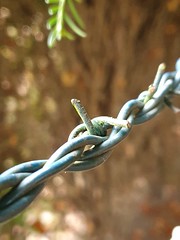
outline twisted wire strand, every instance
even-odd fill
[[[149,86],[148,90],[144,91],[135,99],[133,99],[124,104],[119,113],[116,119],[105,116],[97,117],[91,120],[92,128],[96,130],[94,134],[88,133],[86,124],[84,123],[77,126],[70,134],[67,142],[65,143],[54,152],[49,159],[36,160],[22,163],[11,168],[0,174],[0,222],[5,222],[21,212],[34,200],[44,187],[47,180],[62,171],[79,171],[88,170],[96,167],[105,162],[110,156],[114,147],[126,137],[131,130],[133,125],[141,124],[151,119],[159,113],[166,105],[176,112],[180,112],[171,102],[171,98],[176,94],[180,95],[180,59],[178,59],[176,63],[175,71],[165,73],[165,65],[161,64],[159,67],[156,75],[153,84]],[[112,131],[108,134],[108,129]]]

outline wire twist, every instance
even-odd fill
[[[135,99],[128,101],[121,109],[116,119],[114,118],[105,116],[97,117],[91,120],[88,116],[83,106],[81,105],[79,100],[73,99],[71,102],[84,122],[77,126],[70,134],[67,142],[65,143],[54,152],[49,159],[37,160],[26,162],[13,167],[0,174],[0,189],[1,193],[0,204],[0,222],[7,221],[21,212],[32,202],[45,186],[47,180],[56,174],[62,171],[82,171],[94,168],[105,162],[110,156],[114,147],[128,135],[133,125],[144,123],[158,114],[164,107],[166,105],[171,108],[174,112],[179,112],[179,109],[173,106],[171,99],[175,94],[180,95],[180,59],[178,59],[175,67],[175,71],[165,73],[165,65],[161,64],[158,69],[153,84],[149,86],[148,90],[144,91]],[[107,129],[111,129],[110,133],[108,133]]]

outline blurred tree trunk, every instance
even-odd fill
[[[153,80],[158,65],[162,62],[166,62],[168,69],[173,69],[174,64],[180,53],[180,35],[177,30],[180,19],[178,15],[179,1],[143,1],[139,0],[133,1],[91,1],[85,1],[82,13],[86,22],[88,35],[87,39],[78,39],[74,44],[66,43],[62,44],[70,50],[65,53],[66,65],[74,72],[77,68],[80,74],[76,86],[77,87],[75,96],[79,97],[86,106],[91,116],[105,115],[112,116],[116,115],[124,102],[137,96],[140,92],[148,87]],[[170,197],[172,193],[165,197],[167,189],[175,187],[176,191],[180,178],[176,166],[180,152],[175,142],[179,137],[176,116],[166,110],[157,118],[151,122],[137,128],[133,132],[124,143],[120,144],[108,163],[93,172],[82,174],[86,180],[86,193],[89,198],[84,200],[89,211],[93,213],[97,221],[94,239],[167,239],[172,222],[165,220],[164,209],[158,214],[148,219],[148,211],[144,210],[144,204],[148,208],[145,202],[160,202],[160,205]],[[159,218],[164,221],[157,231],[155,225],[161,225]],[[174,218],[173,213],[168,209],[170,218]]]
[[[48,50],[45,43],[30,42],[30,47],[24,46],[16,46],[5,36],[3,44],[9,46],[18,56],[18,63],[10,69],[6,61],[3,64],[2,90],[5,98],[12,95],[20,99],[16,91],[20,84],[17,79],[22,77],[24,71],[30,71],[33,75],[33,94],[37,94],[38,100],[33,98],[34,102],[18,113],[19,123],[12,124],[7,130],[1,130],[6,137],[9,129],[16,132],[20,146],[16,161],[31,158],[42,158],[47,157],[68,138],[68,134],[75,125],[79,123],[79,118],[70,105],[70,98],[80,98],[91,117],[102,115],[116,116],[119,110],[126,101],[135,97],[152,83],[158,65],[162,62],[166,62],[169,70],[173,70],[175,62],[180,53],[179,14],[179,0],[158,1],[154,0],[102,1],[86,0],[80,7],[80,12],[85,21],[88,35],[85,39],[77,38],[74,42],[62,41],[53,50]],[[93,171],[82,173],[67,174],[64,176],[70,190],[67,194],[66,199],[73,199],[77,207],[87,213],[93,224],[90,239],[130,239],[135,240],[168,239],[172,227],[180,221],[180,213],[176,215],[168,204],[170,197],[179,202],[178,184],[180,180],[179,169],[179,149],[176,143],[179,139],[178,118],[169,110],[165,110],[158,117],[150,122],[135,128],[130,136],[115,151],[107,163]],[[44,6],[40,4],[35,7],[35,3],[26,1],[26,5],[20,0],[18,6],[10,1],[4,1],[4,5],[12,9],[12,15],[6,26],[11,26],[15,21],[17,28],[31,23],[35,11],[46,11]],[[11,91],[4,85],[11,79]],[[164,207],[157,213],[155,207],[159,205]],[[11,152],[18,147],[12,144]],[[30,129],[40,129],[33,134]],[[55,112],[49,107],[55,104]],[[8,156],[7,152],[2,154],[4,159]],[[42,29],[42,21],[38,24]],[[23,145],[26,151],[22,152]],[[46,133],[47,139],[43,140]],[[29,137],[29,141],[23,141]],[[5,30],[0,30],[5,34]],[[30,100],[30,95],[26,98]],[[19,133],[19,129],[24,132]]]

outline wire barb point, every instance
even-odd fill
[[[89,133],[89,134],[96,135],[96,131],[91,121],[91,120],[88,115],[84,107],[81,103],[80,100],[76,99],[71,99],[71,102],[73,106],[82,120],[86,127]]]

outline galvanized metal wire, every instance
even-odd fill
[[[32,202],[45,186],[47,181],[56,174],[62,171],[82,171],[94,168],[105,162],[110,156],[114,147],[118,144],[128,135],[131,130],[133,125],[144,123],[160,113],[164,106],[169,106],[174,112],[178,112],[180,110],[172,105],[171,99],[175,94],[180,95],[180,59],[178,59],[175,67],[175,71],[171,72],[165,72],[165,65],[161,64],[159,67],[153,83],[149,86],[148,90],[142,92],[138,97],[127,102],[121,109],[117,117],[118,118],[104,117],[97,117],[88,122],[86,121],[75,128],[70,134],[67,142],[56,150],[49,159],[37,160],[26,162],[13,167],[0,174],[0,222],[7,221],[21,212]],[[78,100],[72,100],[72,104],[80,104]]]

